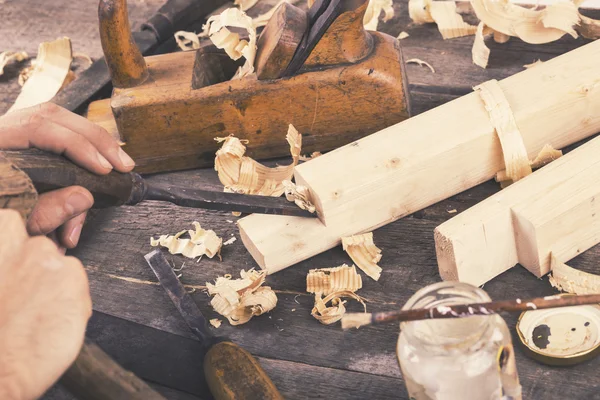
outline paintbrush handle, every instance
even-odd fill
[[[483,303],[464,304],[448,306],[440,306],[427,309],[402,310],[387,312],[383,312],[372,314],[371,323],[378,323],[396,321],[404,322],[428,319],[459,318],[480,315],[489,315],[501,312],[519,312],[531,310],[583,305],[600,303],[600,294],[593,294],[589,295],[555,296],[549,296],[537,298],[508,300]]]
[[[91,192],[94,198],[94,208],[102,208],[130,204],[136,204],[144,199],[147,191],[146,184],[142,177],[135,173],[121,173],[113,171],[106,175],[97,175],[75,164],[62,156],[34,149],[17,151],[5,151],[1,154],[13,165],[27,174],[39,193],[76,185],[84,187]]]

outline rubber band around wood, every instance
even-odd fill
[[[505,166],[505,177],[515,182],[532,173],[527,151],[521,133],[518,128],[511,108],[497,80],[491,80],[474,87],[474,91],[478,91],[486,109],[488,111],[490,120],[499,138],[503,154]]]

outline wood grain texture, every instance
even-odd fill
[[[144,82],[149,76],[148,70],[144,58],[132,37],[132,33],[129,22],[126,0],[100,0],[98,8],[98,14],[101,44],[114,88],[129,88],[134,87]]]
[[[248,148],[254,158],[271,158],[289,154],[289,147],[284,139],[289,123],[293,124],[303,135],[303,152],[332,149],[409,117],[409,107],[402,67],[402,56],[397,41],[390,36],[373,33],[374,51],[359,63],[310,72],[275,81],[258,81],[254,75],[243,79],[224,82],[194,90],[190,89],[194,55],[193,51],[145,58],[151,75],[147,82],[134,88],[115,90],[110,103],[125,149],[136,161],[137,171],[145,173],[214,165],[214,153],[220,146],[213,138],[232,134],[240,138],[249,140]]]
[[[275,79],[280,77],[292,59],[303,36],[307,29],[307,19],[306,12],[288,3],[283,3],[276,11],[269,21],[260,35],[257,45],[258,48],[255,61],[255,68],[258,80]]]
[[[502,149],[496,131],[479,93],[474,92],[378,132],[296,167],[294,173],[296,184],[307,187],[321,221],[294,218],[274,219],[267,216],[252,215],[239,222],[243,241],[259,265],[272,273],[339,244],[342,237],[370,231],[489,179],[505,167]],[[560,149],[600,131],[600,118],[594,110],[600,106],[600,90],[595,89],[599,76],[595,61],[600,59],[600,42],[593,42],[540,65],[507,78],[498,83],[508,102],[518,126],[528,157],[533,159],[546,143]]]
[[[29,176],[17,167],[0,152],[0,208],[17,210],[20,213],[25,221],[33,209],[37,201],[38,195]]]
[[[199,346],[144,262],[143,255],[150,250],[147,237],[161,233],[174,233],[195,219],[226,237],[238,234],[235,225],[225,221],[238,219],[228,214],[183,209],[160,203],[147,203],[140,206],[101,211],[85,228],[81,246],[74,252],[87,266],[96,311],[88,327],[88,335],[123,366],[147,380],[170,400],[206,398],[198,378],[202,372],[193,350]],[[335,326],[323,327],[309,315],[314,299],[304,293],[306,274],[310,268],[331,267],[350,261],[340,246],[269,277],[267,283],[279,291],[280,303],[271,314],[255,318],[247,325],[233,328],[225,324],[215,333],[229,336],[256,355],[286,399],[324,398],[333,399],[407,399],[394,354],[398,331],[396,325],[341,333]],[[394,36],[404,29],[411,36],[401,41],[406,58],[422,58],[434,65],[437,72],[411,64],[406,66],[415,112],[419,113],[469,92],[473,86],[491,78],[501,79],[523,69],[522,65],[540,58],[544,61],[584,43],[569,37],[548,45],[527,45],[514,38],[504,45],[491,44],[490,68],[483,70],[471,64],[470,51],[472,36],[444,41],[433,24],[418,26],[409,23],[406,1],[395,1],[394,5],[396,17],[387,23],[380,23],[381,30]],[[366,280],[360,294],[369,298],[368,311],[381,311],[401,305],[422,286],[439,281],[432,230],[454,215],[449,210],[463,211],[499,190],[495,182],[487,182],[375,231],[375,243],[383,249],[382,278],[379,282]],[[88,14],[95,20],[96,0],[69,2],[62,0],[52,3],[52,13],[41,0],[9,0],[2,5],[2,11],[18,9],[25,18],[8,18],[0,28],[0,43],[9,35],[15,46],[27,45],[34,54],[40,36],[50,40],[65,32],[74,39],[74,51],[81,51],[78,44],[84,42],[96,47],[96,57],[101,53],[95,22],[85,22]],[[517,364],[526,399],[549,399],[600,400],[600,386],[593,374],[600,366],[600,358],[569,368],[554,368],[541,365],[525,357],[517,347]],[[182,279],[185,284],[200,285],[224,273],[239,273],[239,269],[257,267],[239,240],[223,249],[224,262],[203,259],[198,265],[178,256],[172,256],[178,267],[186,261]],[[555,294],[546,280],[538,280],[521,267],[509,270],[484,286],[494,299]],[[213,170],[195,170],[152,176],[155,181],[217,190],[221,187]],[[600,246],[596,246],[571,261],[572,267],[599,274]],[[12,92],[6,90],[13,83],[17,94],[16,76],[19,70],[12,67],[0,81],[0,113],[11,101]],[[139,13],[163,0],[128,0],[132,21],[142,21],[151,14],[139,18]],[[210,308],[207,296],[198,289],[193,296],[207,317],[219,317]],[[248,14],[256,15],[275,2],[261,0]],[[52,400],[71,399],[54,389]],[[516,321],[515,316],[506,316],[512,330]],[[360,311],[360,307],[350,304],[350,311]]]

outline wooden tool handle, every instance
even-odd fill
[[[167,400],[159,394],[134,374],[124,369],[119,365],[95,344],[86,339],[84,344],[76,360],[61,378],[59,382],[71,393],[81,400]]]
[[[131,30],[128,18],[126,0],[100,0],[98,10],[101,43],[114,87],[119,88],[127,88],[134,87],[144,82],[149,76],[148,69],[144,59],[132,36]]]
[[[207,353],[204,360],[204,373],[211,392],[216,400],[278,400],[283,398],[258,362],[250,353],[230,341],[224,341],[213,345]]]
[[[104,176],[96,175],[78,166],[61,156],[37,150],[32,149],[20,151],[6,151],[1,153],[4,159],[28,175],[31,181],[39,193],[75,185],[81,186],[89,190],[94,197],[94,208],[100,208],[130,204],[135,204],[142,200],[147,190],[144,181],[138,174],[132,173],[122,174],[114,171]]]

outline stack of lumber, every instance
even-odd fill
[[[474,92],[408,120],[397,124],[298,166],[295,170],[295,182],[308,188],[320,220],[277,216],[251,215],[239,221],[240,235],[247,248],[259,265],[270,273],[277,271],[338,245],[342,237],[370,231],[488,180],[505,168],[503,150],[494,126],[479,93]],[[528,157],[532,160],[546,143],[558,149],[600,132],[600,42],[593,42],[498,83],[511,109]]]

